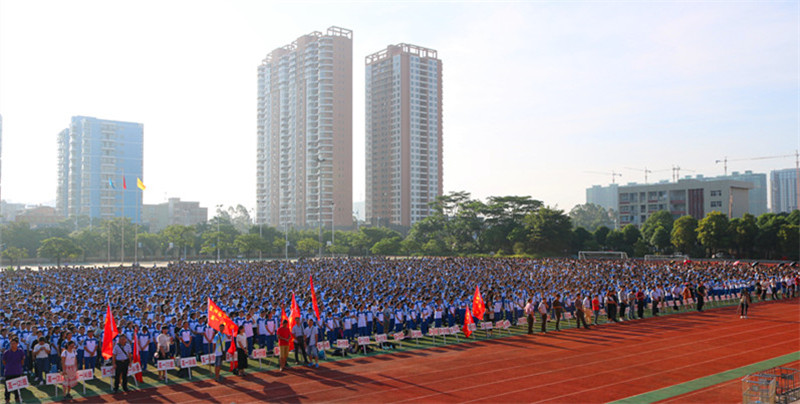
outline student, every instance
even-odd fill
[[[266,333],[265,338],[268,354],[272,355],[274,351],[274,345],[276,340],[277,324],[275,317],[275,312],[272,310],[270,310],[266,319],[265,325]]]
[[[542,333],[546,333],[546,327],[548,312],[548,306],[544,297],[543,297],[540,302],[538,306],[538,310],[540,314],[541,320],[541,327],[540,332]]]
[[[225,328],[225,324],[219,324],[219,332],[215,336],[212,344],[213,350],[215,357],[215,379],[217,382],[221,382],[220,373],[221,366],[223,361],[225,357],[226,348],[226,337],[224,333]]]
[[[43,375],[49,372],[49,359],[51,348],[45,337],[40,337],[38,344],[34,346],[33,351],[35,366],[35,380],[38,380],[38,385],[43,385],[45,381]]]
[[[173,338],[169,334],[169,326],[162,326],[162,333],[156,338],[157,342],[157,360],[164,360],[172,358],[172,353],[170,347],[173,342]],[[160,379],[165,377],[165,371],[159,371],[159,377]]]
[[[234,374],[244,377],[245,375],[245,371],[248,366],[247,360],[248,356],[248,338],[246,337],[245,330],[241,327],[239,327],[235,342],[236,346],[237,364]]]
[[[252,353],[254,346],[254,321],[253,317],[252,312],[248,312],[246,317],[241,324],[243,329],[247,347],[246,348],[248,355]]]
[[[70,391],[72,387],[76,386],[78,382],[77,375],[77,354],[75,351],[75,343],[71,341],[68,341],[66,347],[61,354],[61,365],[63,380],[62,386],[63,386],[65,395],[63,399],[71,399]],[[8,397],[6,397],[6,401],[8,401]]]
[[[149,348],[151,336],[146,325],[138,332],[137,337],[139,346],[134,348],[139,350],[140,355],[141,367],[142,372],[147,371],[147,364],[150,359],[150,352]]]
[[[305,329],[305,340],[307,347],[308,352],[314,367],[319,367],[319,355],[317,347],[318,337],[319,331],[313,319],[308,319],[308,325]]]
[[[84,369],[94,369],[98,363],[96,361],[97,357],[97,348],[99,344],[97,339],[94,335],[94,330],[90,328],[87,332],[87,336],[84,340]]]

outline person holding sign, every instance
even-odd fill
[[[4,367],[4,376],[6,381],[22,376],[23,372],[23,366],[25,359],[25,352],[21,349],[19,349],[19,342],[17,338],[11,340],[9,348],[2,354],[2,363]],[[6,384],[5,391],[5,402],[9,403],[11,392],[8,391],[8,387]],[[21,396],[19,390],[13,392],[17,402],[21,402]]]
[[[123,389],[125,392],[129,392],[128,385],[128,369],[132,352],[132,347],[127,341],[127,337],[124,333],[120,333],[118,340],[118,344],[113,347],[112,365],[115,371],[114,387],[113,392],[116,393],[119,391],[120,380],[121,380]]]
[[[245,377],[245,370],[248,366],[247,362],[248,354],[248,339],[246,335],[244,327],[238,328],[238,333],[235,340],[236,347],[237,363],[237,367],[234,371],[234,373],[240,376]]]
[[[64,399],[70,399],[71,397],[70,392],[72,387],[76,386],[78,382],[77,371],[77,352],[75,352],[75,344],[73,341],[69,341],[66,346],[66,348],[61,355],[63,381],[63,385],[65,394]],[[5,401],[8,401],[7,396]]]

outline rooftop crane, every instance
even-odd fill
[[[795,157],[796,161],[800,161],[800,155],[798,151],[794,151],[796,153],[792,154],[769,156],[746,158],[730,159],[726,156],[721,160],[715,160],[715,164],[723,163],[724,167],[724,175],[727,176],[727,165],[728,161],[747,161],[758,160],[773,159],[782,158]]]
[[[644,181],[646,185],[648,182],[648,174],[652,173],[657,172],[667,171],[669,169],[654,170],[650,170],[645,167],[642,169],[630,167],[625,167],[625,169],[639,171],[644,172]]]
[[[620,173],[615,172],[617,171],[605,172],[589,171],[585,171],[585,173],[598,174],[606,175],[611,174],[612,178],[612,184],[616,183],[615,182],[615,178],[618,176],[620,177],[623,175]]]

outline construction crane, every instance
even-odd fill
[[[680,171],[682,170],[691,172],[695,172],[695,170],[687,169],[683,169],[679,166],[674,166],[672,167],[673,175],[673,181],[676,182],[680,179]]]
[[[760,157],[746,158],[730,159],[726,156],[721,160],[715,160],[715,164],[723,163],[724,167],[724,175],[727,176],[727,164],[730,160],[731,162],[738,161],[748,161],[757,160],[774,159],[781,158],[796,157],[796,166],[798,161],[800,161],[800,155],[798,151],[793,154],[780,155],[770,156],[764,156]]]
[[[620,173],[618,173],[614,171],[608,172],[587,171],[585,171],[585,172],[585,173],[596,174],[608,175],[609,173],[612,177],[612,184],[616,183],[615,182],[615,178],[618,176],[620,177],[623,175]]]
[[[657,172],[667,171],[669,169],[654,170],[650,170],[645,167],[642,169],[630,167],[625,167],[625,169],[638,171],[643,172],[644,172],[644,181],[646,185],[648,182],[648,174],[652,173]]]

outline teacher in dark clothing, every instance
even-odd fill
[[[4,376],[6,381],[22,376],[23,372],[23,366],[25,358],[25,352],[19,348],[19,342],[16,338],[10,341],[9,349],[2,354],[2,362],[4,366]],[[8,392],[8,386],[6,385],[4,394],[6,403],[9,403],[12,392]],[[19,390],[12,391],[15,396],[16,402],[21,402],[21,398]]]

